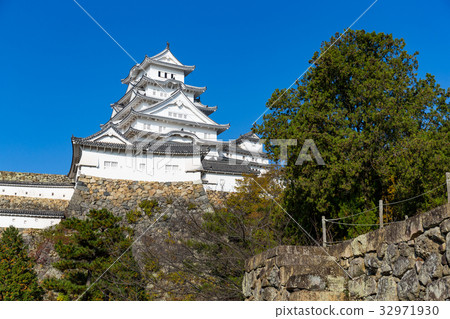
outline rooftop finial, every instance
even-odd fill
[[[168,42],[166,42],[167,46],[166,44],[166,49],[170,49],[170,43]]]

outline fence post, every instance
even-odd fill
[[[379,200],[379,220],[380,228],[383,228],[383,200]]]
[[[325,216],[322,216],[322,223],[323,239],[323,247],[326,247],[326,223]]]
[[[448,203],[450,203],[450,172],[447,172],[446,174],[447,190],[448,199]]]

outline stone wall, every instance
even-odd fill
[[[69,204],[68,200],[51,199],[41,198],[24,197],[18,196],[0,196],[0,209],[22,210],[43,211],[65,211]]]
[[[224,205],[230,193],[229,192],[215,191],[210,190],[206,190],[207,195],[210,202],[213,206],[220,206]]]
[[[65,175],[48,174],[26,173],[16,172],[0,171],[0,181],[19,182],[42,183],[53,184],[51,183],[58,184],[70,184],[74,181]]]
[[[195,184],[191,182],[169,182],[165,183],[110,179],[106,179],[88,176],[80,176],[73,196],[66,211],[66,217],[79,216],[83,216],[92,209],[100,209],[105,208],[118,215],[124,216],[127,212],[137,209],[140,203],[145,200],[156,200],[159,204],[160,210],[175,204],[183,203],[184,207],[193,210],[207,211],[211,209],[208,197],[201,184]]]
[[[450,203],[427,212],[368,233],[343,243],[324,249],[317,247],[278,247],[251,258],[247,262],[242,291],[248,300],[425,300],[450,300]]]
[[[279,246],[255,256],[246,261],[246,271],[243,281],[243,293],[247,300],[347,300],[347,296],[345,292],[346,281],[343,272],[335,262],[335,258],[327,255],[325,251],[319,247]]]

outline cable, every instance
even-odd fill
[[[438,186],[429,191],[419,195],[415,196],[414,197],[403,200],[402,200],[395,202],[383,204],[383,206],[389,206],[405,202],[412,200],[425,195],[432,192],[441,187],[448,184],[447,183],[446,181],[445,183]]]
[[[379,224],[355,224],[347,223],[335,222],[331,221],[330,223],[341,225],[354,226],[379,226]],[[383,225],[388,225],[396,222],[390,222],[388,223],[383,223]]]
[[[436,187],[431,190],[416,196],[403,200],[395,202],[383,204],[383,206],[389,206],[405,202],[418,198],[434,191],[447,184],[447,182],[445,183],[440,185]],[[339,218],[330,219],[326,219],[326,221],[332,222],[349,218],[361,215],[370,211],[378,209],[378,207],[374,207],[376,208],[369,209],[359,213]]]
[[[376,207],[371,209],[370,209],[359,213],[348,216],[343,217],[339,218],[331,219],[324,219],[327,221],[335,221],[349,218],[363,214],[370,211],[375,210],[378,208]]]
[[[344,242],[353,240],[355,238],[353,238],[349,239],[340,241],[337,241],[329,242],[327,240],[326,244],[337,244],[342,243]]]

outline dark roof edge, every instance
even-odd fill
[[[5,216],[22,217],[26,217],[47,218],[61,218],[61,219],[65,218],[64,212],[56,211],[50,211],[28,210],[20,210],[4,209],[0,209],[0,216]]]

